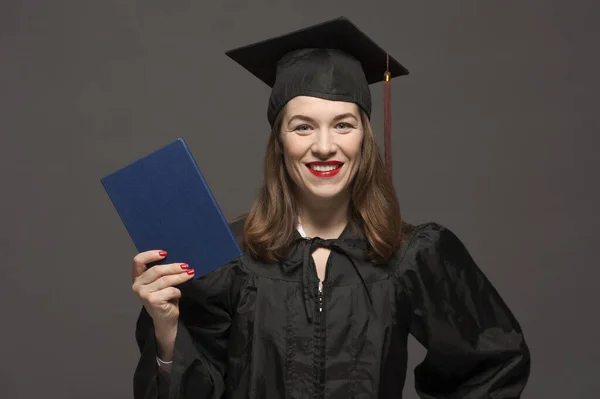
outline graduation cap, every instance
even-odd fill
[[[295,96],[310,96],[331,100],[352,102],[358,105],[370,119],[372,105],[369,85],[384,81],[384,133],[386,166],[391,179],[391,79],[397,76],[408,75],[408,70],[392,57],[345,17],[341,17],[283,35],[231,50],[225,53],[231,58],[259,79],[272,88],[268,106],[267,117],[272,127],[282,108]]]

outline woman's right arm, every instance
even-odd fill
[[[166,397],[169,385],[170,367],[159,366],[160,373],[154,373],[154,367],[150,366],[146,358],[149,352],[155,352],[156,361],[160,364],[159,360],[167,361],[169,366],[172,365],[173,350],[177,333],[177,325],[179,317],[179,300],[182,294],[175,286],[190,279],[194,273],[187,264],[175,264],[161,265],[150,268],[146,267],[149,263],[164,259],[167,253],[163,251],[149,251],[140,253],[134,257],[132,275],[133,282],[132,290],[143,304],[143,309],[138,320],[137,333],[145,332],[146,337],[136,337],[143,355],[138,364],[138,370],[136,370],[135,397],[138,397],[138,381],[140,376],[146,381],[143,396],[145,398],[156,397],[154,398]]]
[[[231,267],[226,266],[192,282],[183,288],[184,295],[175,286],[190,279],[192,275],[181,264],[161,265],[147,269],[145,264],[164,258],[158,255],[158,250],[138,254],[134,261],[134,291],[144,304],[136,325],[136,338],[141,354],[134,376],[134,399],[191,398],[199,397],[213,399],[221,398],[224,391],[229,327],[231,320],[229,308],[229,295],[231,284]],[[159,359],[171,363],[161,367]]]

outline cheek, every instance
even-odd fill
[[[297,173],[297,163],[293,156],[288,155],[285,160],[286,167],[288,171],[288,173],[292,175],[296,175]]]
[[[302,154],[294,147],[293,143],[284,142],[283,147],[284,154],[283,155],[286,168],[289,174],[293,176],[298,174],[299,161],[302,156]]]
[[[347,155],[351,160],[352,164],[351,173],[351,178],[355,177],[357,173],[363,156],[362,151],[362,140],[358,141],[359,142],[354,141],[347,147],[348,149]]]
[[[362,153],[362,140],[353,140],[347,144],[347,155],[351,158],[354,163],[359,163],[361,159]]]
[[[285,158],[287,162],[291,163],[298,162],[304,156],[306,151],[305,146],[302,142],[298,142],[298,141],[291,138],[283,142],[283,149]]]

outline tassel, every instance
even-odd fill
[[[392,168],[391,145],[391,74],[389,71],[389,53],[386,56],[386,71],[384,75],[384,88],[383,86],[384,94],[384,147],[385,161],[388,177],[392,182]]]

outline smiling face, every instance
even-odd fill
[[[326,100],[314,97],[300,96],[289,101],[285,108],[281,126],[281,135],[286,169],[298,189],[302,200],[314,201],[319,200],[337,199],[343,196],[349,197],[351,183],[357,172],[360,161],[363,131],[359,107],[354,103]]]

